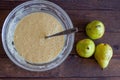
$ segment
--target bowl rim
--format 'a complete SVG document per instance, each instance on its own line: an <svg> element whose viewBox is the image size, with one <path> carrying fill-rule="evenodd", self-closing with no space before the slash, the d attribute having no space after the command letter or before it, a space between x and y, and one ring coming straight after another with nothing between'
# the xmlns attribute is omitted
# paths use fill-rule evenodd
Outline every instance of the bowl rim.
<svg viewBox="0 0 120 80"><path fill-rule="evenodd" d="M17 9L19 9L26 5L34 3L45 3L50 4L54 6L62 12L66 17L72 29L73 27L73 25L71 20L67 13L59 6L52 2L44 0L39 0L41 1L34 0L36 1L27 1L19 5L12 10L8 15L5 20L2 28L2 32L1 37L2 35L2 41L3 47L5 51L5 52L12 62L16 64L18 66L26 70L33 71L45 71L50 70L58 66L67 58L71 51L73 47L74 41L74 34L75 33L71 34L72 39L71 42L72 47L71 45L67 55L58 63L60 64L57 64L53 67L47 68L42 70L42 69L37 70L35 69L28 68L20 64L16 61L15 61L11 55L10 56L10 52L8 48L7 49L6 36L3 35L6 35L6 30L8 26L7 27L8 21L10 18L14 13L15 11L16 13Z"/></svg>

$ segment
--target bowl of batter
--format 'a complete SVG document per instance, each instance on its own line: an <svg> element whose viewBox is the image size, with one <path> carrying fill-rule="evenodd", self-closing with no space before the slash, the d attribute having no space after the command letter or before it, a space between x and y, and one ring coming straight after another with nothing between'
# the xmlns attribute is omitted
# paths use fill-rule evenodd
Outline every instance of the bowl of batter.
<svg viewBox="0 0 120 80"><path fill-rule="evenodd" d="M69 17L65 11L57 5L51 2L42 0L40 1L30 1L24 2L24 3L19 5L14 9L13 9L7 17L4 23L2 31L2 42L6 53L12 62L24 69L31 71L44 71L52 69L60 65L67 57L70 53L72 49L74 41L74 34L65 35L48 38L46 40L45 36L49 36L49 35L57 33L68 29L73 28L73 27L72 23Z"/></svg>

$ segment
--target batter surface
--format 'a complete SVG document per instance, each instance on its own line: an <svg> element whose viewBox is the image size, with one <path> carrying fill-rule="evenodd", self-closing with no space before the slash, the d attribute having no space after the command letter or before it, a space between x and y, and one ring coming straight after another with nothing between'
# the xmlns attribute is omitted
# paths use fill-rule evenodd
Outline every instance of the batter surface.
<svg viewBox="0 0 120 80"><path fill-rule="evenodd" d="M21 56L27 61L31 63L46 63L51 61L55 59L63 48L64 44L64 36L59 36L46 39L44 38L46 35L50 35L58 32L63 31L63 28L61 23L53 16L47 13L41 12L35 12L37 13L32 13L24 17L18 24L14 34L14 42L16 49Z"/></svg>

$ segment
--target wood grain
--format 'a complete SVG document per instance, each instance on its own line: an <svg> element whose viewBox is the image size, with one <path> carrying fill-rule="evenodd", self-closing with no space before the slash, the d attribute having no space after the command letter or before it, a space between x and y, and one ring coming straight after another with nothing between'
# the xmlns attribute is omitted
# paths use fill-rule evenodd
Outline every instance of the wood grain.
<svg viewBox="0 0 120 80"><path fill-rule="evenodd" d="M115 76L116 77L120 76L119 71L120 73L120 63L119 59L113 58L112 59L110 62L109 66L106 69L102 70L94 59L87 59L81 58L77 56L69 56L66 61L64 61L61 65L56 68L55 69L43 72L33 72L27 71L23 69L22 69L14 64L7 58L0 58L0 64L1 62L0 71L0 77L111 77Z"/></svg>
<svg viewBox="0 0 120 80"><path fill-rule="evenodd" d="M120 0L103 0L105 1L101 0L48 0L51 1L57 4L62 7L62 8L66 10L69 9L76 10L74 9L81 10L120 10L120 5L119 7ZM12 10L10 9L12 9L21 3L25 2L26 1L28 0L4 0L6 1L2 0L1 0L0 5L1 3L0 8L1 9L5 9L3 10L8 9Z"/></svg>
<svg viewBox="0 0 120 80"><path fill-rule="evenodd" d="M32 80L119 80L119 77L109 77L95 78L78 78L80 77L76 78L42 78L38 77L34 78L22 78L16 77L18 78L13 78L7 77L9 78L1 78L0 80L22 80L20 79L25 80L27 79Z"/></svg>
<svg viewBox="0 0 120 80"><path fill-rule="evenodd" d="M74 27L78 27L79 28L79 32L75 34L75 41L72 52L71 53L69 56L61 65L54 69L48 71L42 72L32 72L22 69L14 64L15 63L12 63L5 53L5 52L2 46L2 42L0 39L0 80L22 80L20 79L27 80L25 79L35 80L39 79L40 80L83 80L119 80L120 78L120 4L120 0L49 0L59 5L60 6L67 12L71 19L73 23ZM93 56L91 58L87 59L82 58L77 55L75 48L76 43L80 40L88 37L85 33L85 27L91 20L100 20L104 22L106 30L105 34L101 39L97 40L95 40L95 43L96 45L103 42L105 43L109 43L112 47L114 51L114 54L112 60L111 60L109 65L106 69L102 70L99 66L95 60ZM2 26L3 24L5 19L11 10L18 5L28 0L1 0L0 3L0 32L1 34Z"/></svg>
<svg viewBox="0 0 120 80"><path fill-rule="evenodd" d="M119 17L120 11L100 11L98 10L94 11L88 10L84 11L78 10L66 10L66 11L70 17L72 21L74 26L77 27L79 27L79 31L84 31L85 29L85 27L90 21L95 20L101 20L104 24L106 28L106 32L120 32L120 26L119 28L120 24L119 25L120 21L120 15ZM3 23L5 19L11 10L2 10L0 13L0 18L1 18L0 22L0 26L2 26ZM1 28L3 27L0 27Z"/></svg>

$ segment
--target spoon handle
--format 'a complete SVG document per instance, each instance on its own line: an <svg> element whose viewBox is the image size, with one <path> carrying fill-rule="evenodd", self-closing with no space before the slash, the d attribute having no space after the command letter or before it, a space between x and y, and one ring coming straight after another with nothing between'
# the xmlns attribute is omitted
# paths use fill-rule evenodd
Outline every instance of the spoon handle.
<svg viewBox="0 0 120 80"><path fill-rule="evenodd" d="M45 38L48 38L56 36L65 35L73 33L78 32L78 28L70 28L72 29L68 29L64 31L56 33L57 34L48 35L50 36L45 36Z"/></svg>

